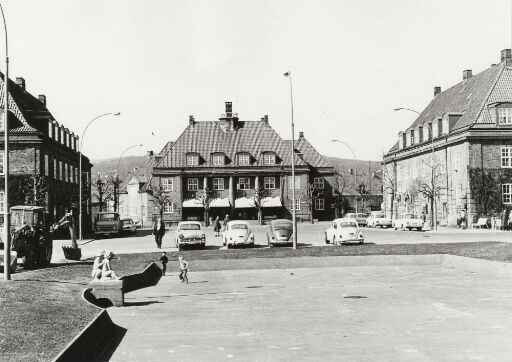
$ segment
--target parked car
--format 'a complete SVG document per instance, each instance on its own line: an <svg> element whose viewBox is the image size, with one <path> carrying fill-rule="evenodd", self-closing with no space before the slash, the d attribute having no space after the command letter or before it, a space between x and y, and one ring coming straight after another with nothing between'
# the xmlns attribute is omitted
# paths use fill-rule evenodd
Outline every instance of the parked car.
<svg viewBox="0 0 512 362"><path fill-rule="evenodd" d="M356 219L358 224L358 226L367 226L367 215L363 213L347 213L345 216L345 218L354 219Z"/></svg>
<svg viewBox="0 0 512 362"><path fill-rule="evenodd" d="M226 229L222 232L223 245L228 247L233 246L239 245L250 246L254 246L255 240L254 234L252 233L248 223L245 221L234 220L227 223Z"/></svg>
<svg viewBox="0 0 512 362"><path fill-rule="evenodd" d="M97 235L113 235L111 234L120 235L123 231L123 229L119 213L115 212L101 212L97 214L94 224L94 233Z"/></svg>
<svg viewBox="0 0 512 362"><path fill-rule="evenodd" d="M293 225L292 221L285 219L277 219L270 222L270 233L271 234L267 233L267 241L269 246L284 245L293 244L291 239L293 232Z"/></svg>
<svg viewBox="0 0 512 362"><path fill-rule="evenodd" d="M136 232L137 227L133 219L129 218L124 218L120 220L122 224L123 233L126 233L135 234Z"/></svg>
<svg viewBox="0 0 512 362"><path fill-rule="evenodd" d="M383 228L384 227L388 228L392 227L392 223L391 219L386 217L385 213L381 212L372 212L368 218L367 219L367 227L379 227Z"/></svg>
<svg viewBox="0 0 512 362"><path fill-rule="evenodd" d="M205 232L203 231L200 223L195 221L183 221L178 224L175 234L175 240L176 246L180 251L185 246L197 246L205 249L206 243L206 239Z"/></svg>
<svg viewBox="0 0 512 362"><path fill-rule="evenodd" d="M362 244L364 241L364 237L362 231L361 231L357 222L354 218L341 218L333 220L329 228L325 232L325 240L326 244L332 243L333 245L337 245L341 243L352 242L356 242Z"/></svg>
<svg viewBox="0 0 512 362"><path fill-rule="evenodd" d="M412 213L403 213L398 216L398 218L394 220L393 225L394 229L396 230L400 228L401 229L406 229L411 230L414 228L420 231L422 230L424 224L423 220L419 216Z"/></svg>

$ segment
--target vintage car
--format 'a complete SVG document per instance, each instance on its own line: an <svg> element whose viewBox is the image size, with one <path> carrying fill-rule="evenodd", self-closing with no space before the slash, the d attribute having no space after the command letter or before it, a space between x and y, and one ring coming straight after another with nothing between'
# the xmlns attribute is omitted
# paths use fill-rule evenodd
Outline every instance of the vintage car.
<svg viewBox="0 0 512 362"><path fill-rule="evenodd" d="M368 218L367 219L367 227L379 227L383 228L384 227L388 228L392 227L392 223L391 219L386 217L385 213L381 212L372 212Z"/></svg>
<svg viewBox="0 0 512 362"><path fill-rule="evenodd" d="M284 245L292 244L293 225L292 221L285 219L277 219L270 222L270 233L271 234L267 233L267 241L269 246Z"/></svg>
<svg viewBox="0 0 512 362"><path fill-rule="evenodd" d="M126 233L135 234L136 232L137 227L133 219L129 218L123 218L121 220L123 231L123 233Z"/></svg>
<svg viewBox="0 0 512 362"><path fill-rule="evenodd" d="M176 246L180 251L185 246L195 246L205 248L206 244L206 238L205 233L202 229L200 223L195 221L183 221L178 224L175 234L175 238Z"/></svg>
<svg viewBox="0 0 512 362"><path fill-rule="evenodd" d="M245 221L234 220L227 223L226 229L223 231L222 235L223 245L228 247L233 246L254 246L255 239L253 234L250 229L249 224Z"/></svg>
<svg viewBox="0 0 512 362"><path fill-rule="evenodd" d="M418 216L412 213L404 213L399 215L397 219L395 219L393 223L393 228L394 226L395 230L399 229L407 229L409 230L416 229L420 231L422 230L424 223L422 219Z"/></svg>
<svg viewBox="0 0 512 362"><path fill-rule="evenodd" d="M358 224L356 220L352 218L341 218L333 220L329 228L325 232L325 240L326 244L332 243L333 245L337 245L341 243L354 242L362 244L364 241L364 237L362 232L359 228Z"/></svg>
<svg viewBox="0 0 512 362"><path fill-rule="evenodd" d="M347 213L345 216L345 218L354 219L356 219L359 226L367 226L367 215L363 213Z"/></svg>
<svg viewBox="0 0 512 362"><path fill-rule="evenodd" d="M99 212L96 217L94 224L94 231L95 235L110 235L114 234L118 235L122 234L123 230L122 224L119 213L115 212Z"/></svg>

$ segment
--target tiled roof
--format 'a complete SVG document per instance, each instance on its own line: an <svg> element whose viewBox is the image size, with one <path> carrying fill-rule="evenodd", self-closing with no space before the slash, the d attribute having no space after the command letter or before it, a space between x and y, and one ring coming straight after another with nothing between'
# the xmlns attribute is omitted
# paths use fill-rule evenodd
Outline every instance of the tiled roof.
<svg viewBox="0 0 512 362"><path fill-rule="evenodd" d="M14 117L9 118L10 123L9 126L12 132L33 132L37 131L28 121L30 112L22 111L21 106L28 102L29 104L30 97L25 97L23 93L28 93L23 91L19 86L10 79L9 80L9 109ZM5 109L4 88L4 74L0 72L0 108ZM27 102L23 102L25 98L29 98ZM45 108L39 100L36 101Z"/></svg>
<svg viewBox="0 0 512 362"><path fill-rule="evenodd" d="M239 121L237 129L233 131L222 131L218 121L196 122L193 126L189 125L157 164L155 168L177 168L186 167L186 153L198 153L202 159L199 165L193 167L212 167L210 154L217 152L224 153L228 159L225 166L219 167L232 167L236 162L236 154L243 152L249 153L253 159L252 166L263 166L262 152L276 152L278 159L278 165L283 166L291 165L291 156L284 140L267 123L260 121ZM295 154L295 165L300 166L307 165Z"/></svg>
<svg viewBox="0 0 512 362"><path fill-rule="evenodd" d="M332 165L328 163L322 155L320 155L318 151L308 142L306 138L300 136L295 142L295 149L303 154L303 160L308 164L313 167L332 167ZM287 144L290 144L291 140L286 140Z"/></svg>
<svg viewBox="0 0 512 362"><path fill-rule="evenodd" d="M487 106L502 102L512 102L512 69L509 67L504 67L504 68L489 97L480 115L477 120L476 124L494 124L494 123L491 117L491 110Z"/></svg>

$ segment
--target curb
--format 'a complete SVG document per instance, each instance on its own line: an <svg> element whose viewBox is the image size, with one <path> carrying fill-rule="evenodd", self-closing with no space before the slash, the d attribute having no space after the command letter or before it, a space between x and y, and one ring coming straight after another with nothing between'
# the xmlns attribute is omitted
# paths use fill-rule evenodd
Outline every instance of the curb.
<svg viewBox="0 0 512 362"><path fill-rule="evenodd" d="M508 278L512 277L512 263L493 261L460 256L448 254L444 254L440 264L445 267L463 270L501 278Z"/></svg>

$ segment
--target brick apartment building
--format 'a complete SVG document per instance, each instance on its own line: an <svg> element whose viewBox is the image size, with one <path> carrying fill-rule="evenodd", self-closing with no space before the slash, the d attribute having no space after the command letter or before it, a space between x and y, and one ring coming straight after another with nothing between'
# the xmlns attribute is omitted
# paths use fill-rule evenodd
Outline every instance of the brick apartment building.
<svg viewBox="0 0 512 362"><path fill-rule="evenodd" d="M78 136L64 126L58 123L46 107L46 97L40 94L37 98L27 92L25 80L21 78L16 78L16 83L9 79L9 122L10 192L9 205L15 205L33 203L46 207L51 221L61 218L67 210L73 206L78 208L78 173L79 167ZM88 206L85 211L84 218L85 225L89 225L90 215L90 174L91 164L85 155L82 160L82 167L84 174L84 179L89 180L83 190L84 200ZM0 105L4 113L4 76L0 73ZM0 147L4 147L4 135L2 130L0 134ZM0 153L1 174L3 175L3 162L4 154ZM3 194L4 185L2 181L0 185L1 192L0 199L3 200ZM3 130L3 114L2 116L1 126ZM4 207L3 201L0 208Z"/></svg>
<svg viewBox="0 0 512 362"><path fill-rule="evenodd" d="M291 218L291 142L281 138L269 124L268 116L263 117L260 121L241 121L236 113L232 112L232 103L227 101L225 111L218 120L199 122L190 116L188 126L175 142L171 142L153 169L153 183L159 185L169 193L169 201L163 206L164 220L168 225L183 220L202 220L204 213L203 205L198 201L198 196L205 188L213 190L214 195L210 205L210 215L223 218L226 213L237 219L257 220L257 211L254 201L255 190L263 190L261 201L263 218ZM332 194L332 184L334 176L334 170L306 139L301 131L296 141L294 158L296 177L296 213L298 218L304 220L309 219L310 211L308 192L308 186L313 184L322 191L322 196L314 199L313 206L313 218L327 221L334 217L334 202Z"/></svg>
<svg viewBox="0 0 512 362"><path fill-rule="evenodd" d="M438 220L440 224L455 224L462 209L467 211L469 225L476 216L488 215L512 206L512 58L510 49L501 51L501 62L477 74L473 75L471 70L464 70L461 82L444 91L439 87L434 87L434 97L409 128L399 134L399 140L384 157L384 172L388 175L393 175L397 188L393 203L394 215L406 211L431 214L429 202L418 189L418 180L425 179L425 184L436 187L436 201ZM384 197L387 212L391 214L392 192L388 192Z"/></svg>

